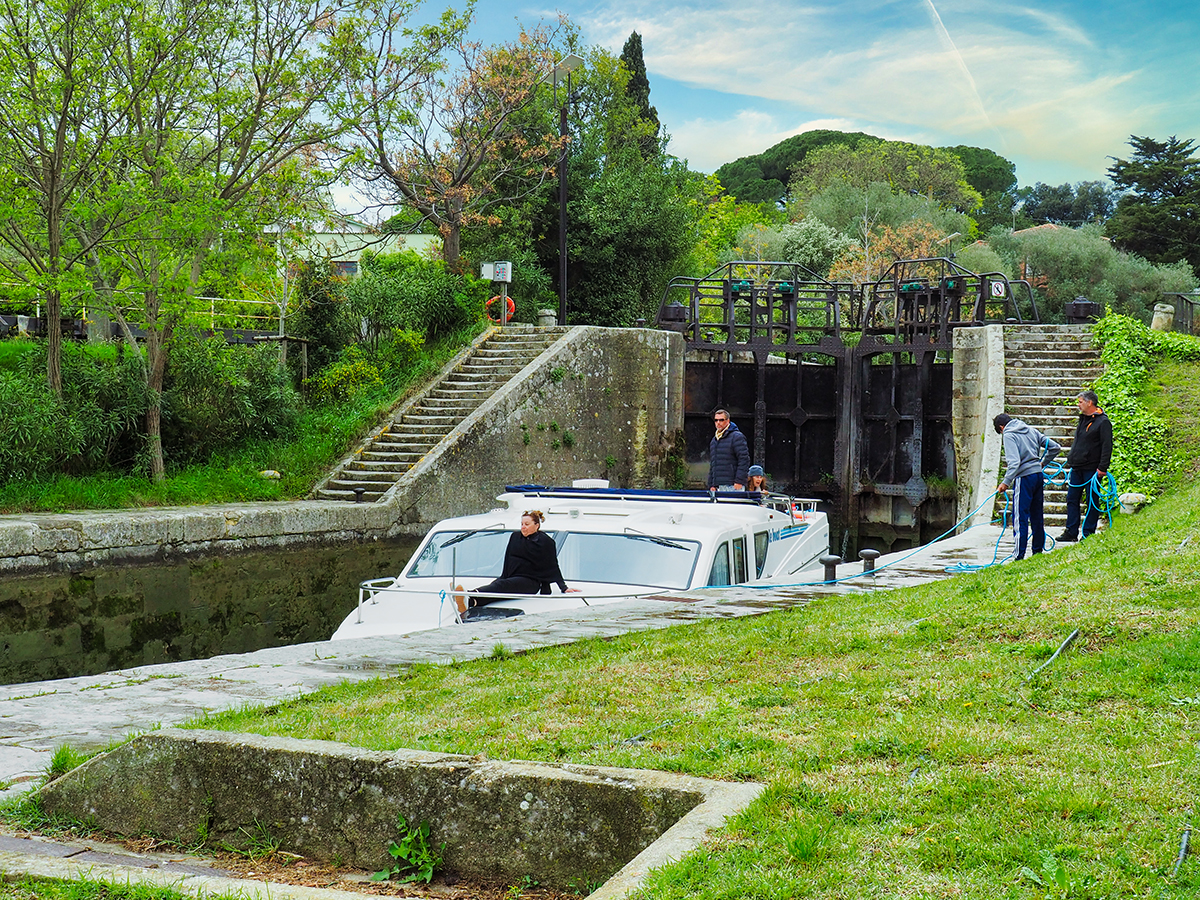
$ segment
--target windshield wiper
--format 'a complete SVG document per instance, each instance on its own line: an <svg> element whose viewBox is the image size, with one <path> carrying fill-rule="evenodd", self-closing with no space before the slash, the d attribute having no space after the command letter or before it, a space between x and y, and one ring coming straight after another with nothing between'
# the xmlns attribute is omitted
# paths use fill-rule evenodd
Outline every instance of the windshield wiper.
<svg viewBox="0 0 1200 900"><path fill-rule="evenodd" d="M659 545L679 550L688 550L686 546L664 538L644 533L626 526L624 530L627 536L633 539L649 541Z"/></svg>
<svg viewBox="0 0 1200 900"><path fill-rule="evenodd" d="M508 530L500 523L500 527L492 526L488 526L463 533L441 544L439 549L443 549L463 541L477 534L487 532L503 532Z"/></svg>

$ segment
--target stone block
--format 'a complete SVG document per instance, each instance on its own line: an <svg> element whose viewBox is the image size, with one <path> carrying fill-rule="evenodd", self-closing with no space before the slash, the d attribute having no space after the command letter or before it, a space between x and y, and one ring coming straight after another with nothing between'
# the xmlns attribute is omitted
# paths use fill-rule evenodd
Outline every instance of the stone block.
<svg viewBox="0 0 1200 900"><path fill-rule="evenodd" d="M37 529L33 536L33 548L35 553L78 551L82 544L82 523L76 519L47 517L36 520Z"/></svg>
<svg viewBox="0 0 1200 900"><path fill-rule="evenodd" d="M147 734L90 761L41 789L44 811L90 821L103 830L131 836L147 833L182 843L242 846L261 827L285 850L320 860L339 858L349 865L377 869L389 864L387 845L398 837L398 817L412 824L429 823L433 845L444 844L442 871L458 876L515 883L527 876L556 889L609 878L722 785L702 779L641 770L491 761L483 758L405 750L383 753L332 743L214 732L170 729Z"/></svg>
<svg viewBox="0 0 1200 900"><path fill-rule="evenodd" d="M183 542L190 544L220 540L225 536L226 524L225 514L221 511L198 508L193 508L186 511L183 517Z"/></svg>
<svg viewBox="0 0 1200 900"><path fill-rule="evenodd" d="M31 523L11 518L0 520L0 548L3 548L3 555L11 557L29 556L35 554L35 535L38 530L36 526Z"/></svg>

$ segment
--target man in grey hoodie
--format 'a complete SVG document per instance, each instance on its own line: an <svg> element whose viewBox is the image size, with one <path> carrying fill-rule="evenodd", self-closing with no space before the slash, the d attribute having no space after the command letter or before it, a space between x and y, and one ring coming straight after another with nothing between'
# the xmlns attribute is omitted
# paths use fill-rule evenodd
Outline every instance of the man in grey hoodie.
<svg viewBox="0 0 1200 900"><path fill-rule="evenodd" d="M999 493L1006 493L1010 485L1014 488L1014 534L1017 544L1015 561L1025 558L1029 534L1032 529L1032 554L1042 553L1045 546L1045 534L1043 509L1044 487L1043 469L1061 450L1061 446L1019 419L1001 413L993 419L995 431L1002 435L1007 467L1003 483L998 488Z"/></svg>

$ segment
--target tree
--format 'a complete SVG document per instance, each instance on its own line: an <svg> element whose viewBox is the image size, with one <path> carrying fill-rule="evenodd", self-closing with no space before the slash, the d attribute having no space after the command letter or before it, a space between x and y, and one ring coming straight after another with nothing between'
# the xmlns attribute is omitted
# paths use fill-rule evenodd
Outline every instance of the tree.
<svg viewBox="0 0 1200 900"><path fill-rule="evenodd" d="M334 174L317 166L319 154L343 135L357 118L353 97L346 97L342 87L363 62L364 46L380 29L397 26L412 7L406 2L346 0L318 3L311 0L200 0L188 7L196 13L185 32L173 37L158 25L171 11L161 6L134 10L126 21L121 55L114 60L113 77L128 85L148 76L150 88L141 94L122 123L121 142L131 151L113 162L111 190L121 190L122 208L136 213L136 222L118 220L99 207L90 227L107 235L88 257L89 276L143 363L150 401L145 424L151 477L161 479L166 469L161 443L161 398L172 333L186 320L212 251L225 233L262 233L264 227L291 217L287 209L307 208ZM135 323L146 333L139 343L132 338Z"/></svg>
<svg viewBox="0 0 1200 900"><path fill-rule="evenodd" d="M887 183L876 182L865 188L840 180L836 180L806 200L801 207L805 219L814 218L836 231L862 240L865 229L885 225L891 228L899 228L908 221L919 220L933 223L945 236L957 232L968 235L971 231L971 220L966 214L947 208L920 194L895 193Z"/></svg>
<svg viewBox="0 0 1200 900"><path fill-rule="evenodd" d="M692 274L699 276L705 275L732 258L732 253L741 232L746 226L759 224L769 226L781 224L784 220L783 214L771 205L737 201L733 196L725 192L716 176L707 176L701 188L701 196L698 200L701 214L697 225L698 239L693 252L693 261L690 267Z"/></svg>
<svg viewBox="0 0 1200 900"><path fill-rule="evenodd" d="M1039 296L1039 310L1046 321L1062 321L1065 303L1080 295L1111 308L1118 312L1148 321L1151 310L1164 292L1187 292L1200 284L1186 263L1154 264L1139 256L1119 251L1106 239L1099 225L1087 225L1080 228L1042 228L1014 233L1005 228L994 229L988 236L988 244L1004 261L1006 271L1019 274L1031 281Z"/></svg>
<svg viewBox="0 0 1200 900"><path fill-rule="evenodd" d="M158 71L161 59L144 60L133 78L117 78L122 36L131 19L129 5L108 0L50 0L32 5L5 0L0 5L0 90L0 164L6 176L0 180L0 242L9 252L0 254L0 263L10 276L36 287L45 305L48 338L47 381L55 396L62 398L60 321L63 292L70 294L86 287L77 270L84 259L107 234L107 227L129 218L120 208L119 159L128 148L121 144L121 130ZM163 44L177 41L193 24L199 12L191 5L157 24ZM92 228L99 214L108 225Z"/></svg>
<svg viewBox="0 0 1200 900"><path fill-rule="evenodd" d="M569 112L568 177L568 320L573 324L628 325L640 318L653 319L667 281L674 275L692 271L698 224L707 206L705 181L655 142L656 152L644 154L654 136L654 124L642 118L642 109L626 91L629 73L616 56L601 47L580 47L570 31L564 42L585 59L585 66L573 73ZM528 280L516 302L519 316L528 293L541 291L549 277L557 287L559 206L556 183L549 182L527 197L508 205L494 223L477 230L463 243L479 259L505 259L514 247L533 246L537 258L522 263L526 269L535 263L539 272ZM559 107L548 89L538 104L527 111L528 128L537 132L540 121L556 125ZM500 186L509 196L516 192Z"/></svg>
<svg viewBox="0 0 1200 900"><path fill-rule="evenodd" d="M356 146L348 148L362 155L359 171L381 203L402 202L438 228L443 244L443 260L453 268L459 267L461 233L464 226L493 222L492 209L528 197L550 178L563 143L550 123L529 116L541 96L542 82L555 66L554 44L558 31L544 27L522 32L516 41L486 47L463 40L467 20L447 15L432 33L439 50L454 57L453 71L443 58L424 69L398 69L396 50L383 45L355 85L357 95L368 99L365 116L356 131Z"/></svg>
<svg viewBox="0 0 1200 900"><path fill-rule="evenodd" d="M742 202L775 204L786 199L787 185L796 167L803 162L809 152L824 146L838 144L856 147L863 141L873 141L878 139L864 133L848 133L831 130L819 129L791 136L769 148L761 154L743 157L719 167L715 173L728 192Z"/></svg>
<svg viewBox="0 0 1200 900"><path fill-rule="evenodd" d="M894 193L923 196L943 206L969 213L980 205L983 197L966 181L965 168L960 158L952 152L903 142L872 141L860 143L855 149L840 144L823 147L808 154L798 166L789 185L792 202L799 204L838 181L863 189L875 183L887 183Z"/></svg>
<svg viewBox="0 0 1200 900"><path fill-rule="evenodd" d="M997 225L1014 223L1015 192L1017 184L1015 164L989 149L961 145L945 148L960 158L963 163L967 182L982 195L982 203L972 214L980 232L985 232Z"/></svg>
<svg viewBox="0 0 1200 900"><path fill-rule="evenodd" d="M777 236L768 246L768 255L773 260L798 263L820 276L826 277L835 261L851 251L856 244L852 238L829 227L815 218L806 218L797 223L786 224L779 229Z"/></svg>
<svg viewBox="0 0 1200 900"><path fill-rule="evenodd" d="M872 283L880 279L895 261L902 259L919 259L939 256L944 233L930 222L913 220L894 228L887 225L875 225L868 229L861 240L833 264L828 278L837 281L850 281L856 284Z"/></svg>
<svg viewBox="0 0 1200 900"><path fill-rule="evenodd" d="M627 90L629 73L619 60L602 48L591 48L585 55L587 66L579 75L578 102L573 104L569 153L568 255L569 319L572 323L627 326L639 318L653 319L668 279L686 269L703 209L702 179L654 141L655 152L645 153L656 130ZM555 202L548 195L534 223L539 232L552 238L557 235ZM557 260L557 243L547 239L539 244L539 254L549 270Z"/></svg>
<svg viewBox="0 0 1200 900"><path fill-rule="evenodd" d="M1163 263L1186 260L1196 272L1200 272L1200 159L1196 159L1193 139L1181 140L1173 136L1163 143L1148 137L1132 136L1129 142L1135 151L1128 160L1116 159L1107 172L1116 186L1129 192L1119 199L1116 210L1107 223L1107 232L1122 249L1138 254L1153 262Z"/></svg>
<svg viewBox="0 0 1200 900"><path fill-rule="evenodd" d="M1098 181L1052 186L1038 182L1033 188L1023 189L1017 193L1021 200L1021 212L1034 224L1050 223L1070 225L1081 225L1087 223L1103 223L1112 213L1115 202L1114 192Z"/></svg>
<svg viewBox="0 0 1200 900"><path fill-rule="evenodd" d="M655 107L650 105L650 86L644 61L641 36L634 31L627 40L620 56L621 62L629 74L629 79L626 85L626 92L640 112L639 118L652 127L652 133L643 138L643 155L653 154L658 148L658 139L660 123Z"/></svg>

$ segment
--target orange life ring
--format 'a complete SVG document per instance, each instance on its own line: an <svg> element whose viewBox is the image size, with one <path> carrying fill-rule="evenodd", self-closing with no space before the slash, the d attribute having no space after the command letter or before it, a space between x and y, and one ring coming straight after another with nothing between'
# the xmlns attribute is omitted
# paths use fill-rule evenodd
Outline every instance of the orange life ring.
<svg viewBox="0 0 1200 900"><path fill-rule="evenodd" d="M488 318L492 321L500 322L500 318L492 316L491 306L493 302L501 299L501 295L495 295L486 302L485 307ZM507 315L506 320L511 321L515 311L515 305L512 297L507 297L506 300Z"/></svg>

